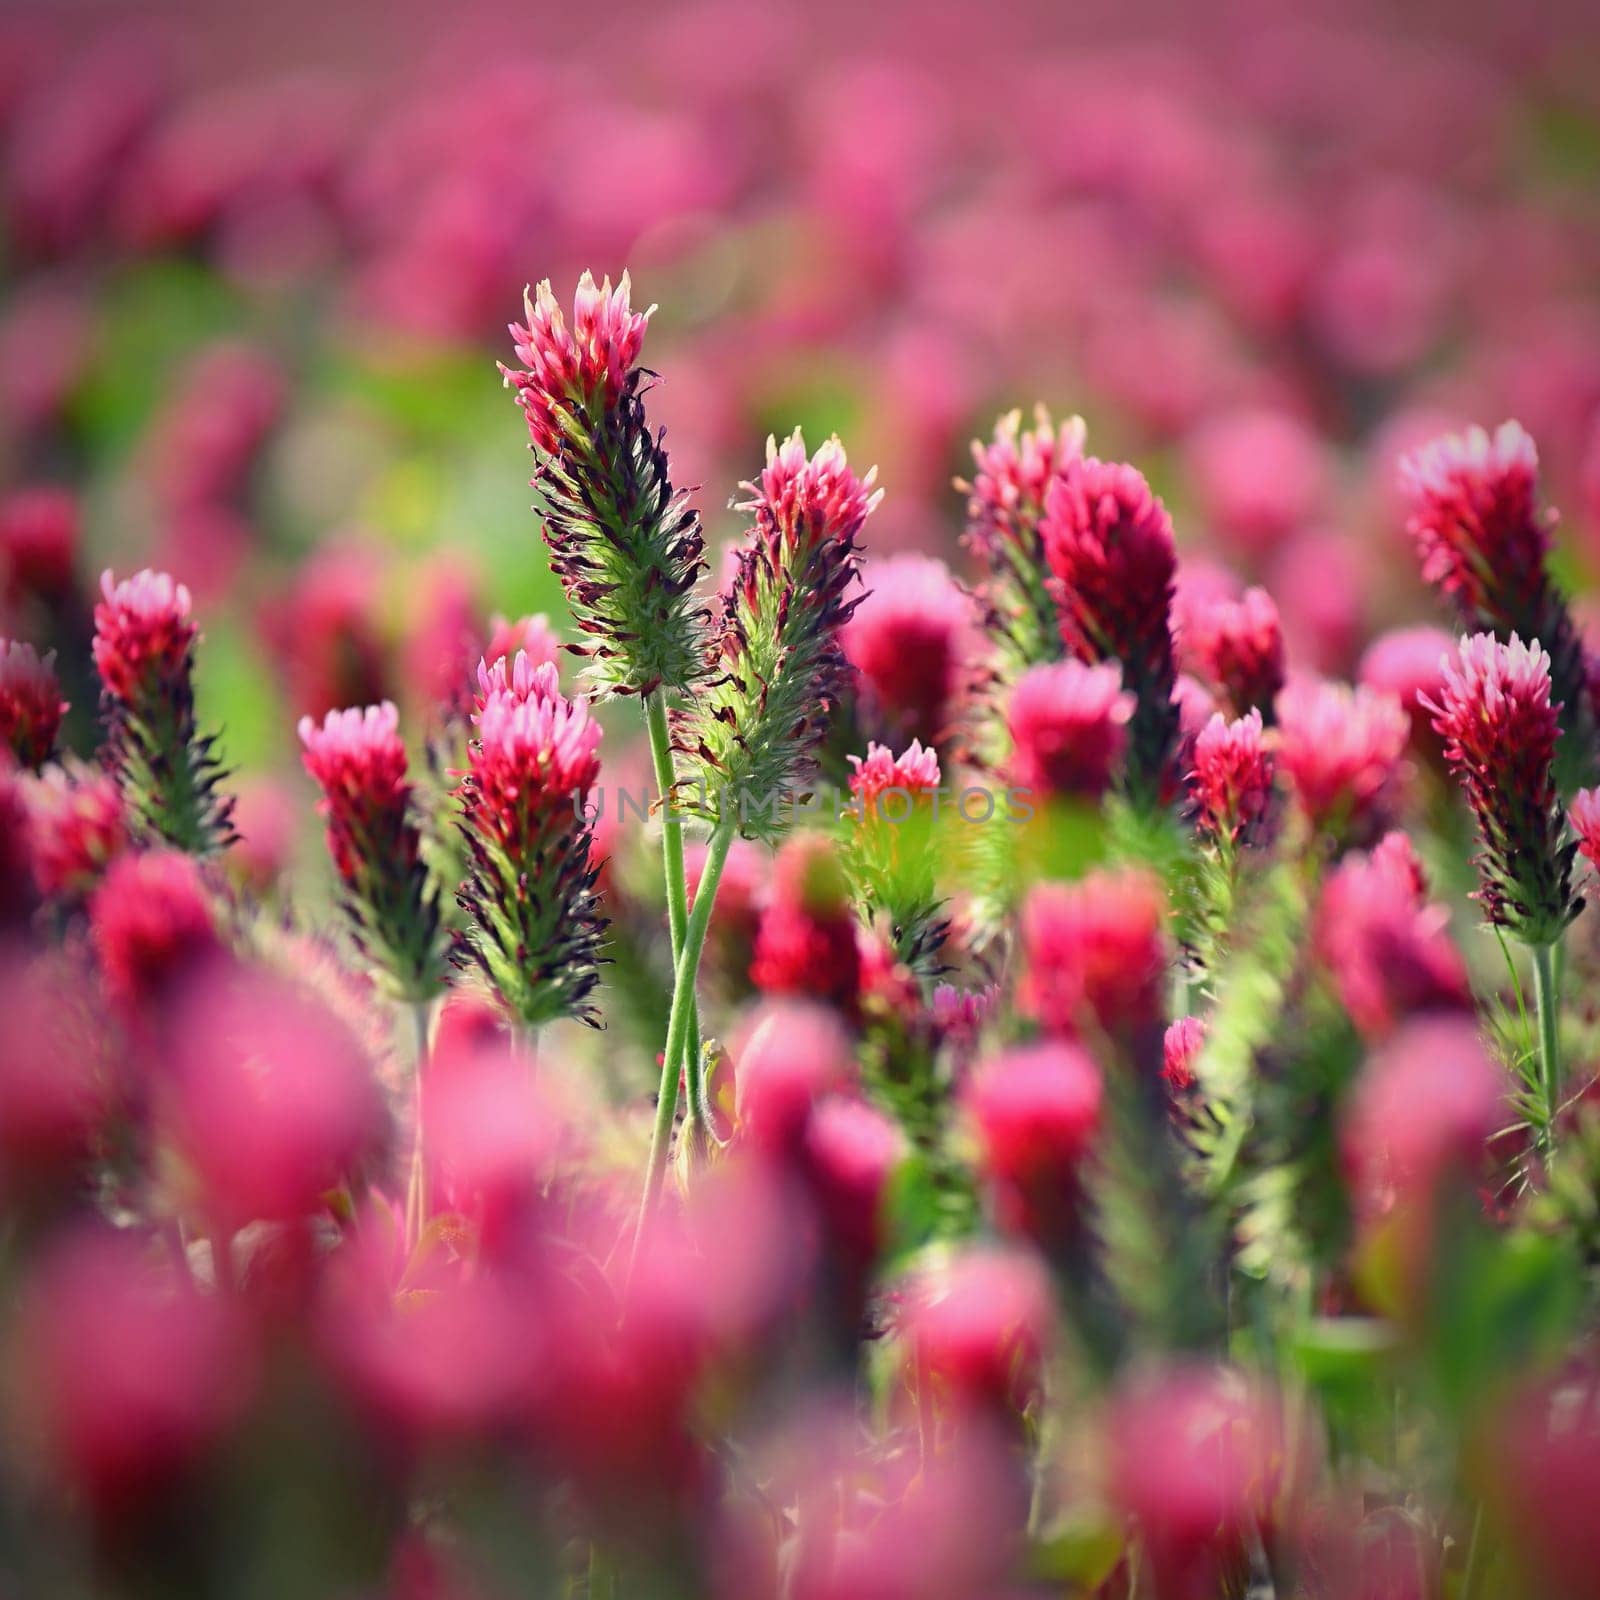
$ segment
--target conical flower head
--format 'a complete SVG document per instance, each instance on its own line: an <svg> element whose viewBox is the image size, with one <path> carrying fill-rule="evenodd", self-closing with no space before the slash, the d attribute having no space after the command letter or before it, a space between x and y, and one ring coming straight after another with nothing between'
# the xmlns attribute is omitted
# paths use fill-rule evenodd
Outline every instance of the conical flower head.
<svg viewBox="0 0 1600 1600"><path fill-rule="evenodd" d="M1550 658L1538 643L1526 644L1515 634L1507 644L1486 633L1464 639L1455 658L1445 660L1443 686L1437 699L1423 698L1445 743L1446 759L1460 782L1478 827L1480 895L1490 922L1534 946L1553 943L1583 906L1571 888L1572 865L1578 844L1568 840L1554 780L1555 751L1561 731L1551 692Z"/></svg>
<svg viewBox="0 0 1600 1600"><path fill-rule="evenodd" d="M1202 835L1228 847L1262 842L1272 802L1273 762L1265 743L1261 712L1253 709L1245 716L1231 722L1219 713L1213 715L1194 742L1188 785L1196 824Z"/></svg>
<svg viewBox="0 0 1600 1600"><path fill-rule="evenodd" d="M1400 779L1409 726L1404 710L1395 696L1367 688L1308 678L1296 678L1277 696L1278 762L1299 805L1311 825L1343 842L1359 842L1379 832L1388 820Z"/></svg>
<svg viewBox="0 0 1600 1600"><path fill-rule="evenodd" d="M463 834L471 856L471 869L458 897L469 918L465 948L523 1024L533 1027L561 1015L593 1019L588 997L595 984L604 921L593 889L600 869L592 859L593 835L584 807L598 775L600 729L583 701L563 697L548 669L522 669L518 660L509 670L510 687L492 686L477 717L477 736L469 746L469 766L461 787ZM517 693L519 677L529 693Z"/></svg>
<svg viewBox="0 0 1600 1600"><path fill-rule="evenodd" d="M1163 505L1134 467L1087 458L1075 463L1052 485L1041 530L1064 642L1069 653L1088 663L1116 661L1137 702L1130 729L1128 787L1136 795L1154 799L1167 787L1179 720L1173 697L1176 675L1170 617L1176 572L1176 555L1171 523Z"/></svg>
<svg viewBox="0 0 1600 1600"><path fill-rule="evenodd" d="M1072 796L1096 801L1110 790L1122 770L1136 704L1134 695L1123 688L1121 669L1115 662L1094 666L1073 660L1036 665L1024 672L1011 692L1006 719L1012 744L1011 777L1014 784L1041 798Z"/></svg>
<svg viewBox="0 0 1600 1600"><path fill-rule="evenodd" d="M841 631L858 604L860 581L859 532L882 495L873 488L874 472L857 477L836 438L809 456L799 429L781 447L769 439L767 465L743 506L754 514L754 526L723 600L715 664L717 672L675 722L678 750L701 766L706 787L737 812L743 832L772 838L781 832L788 798L810 780L830 716L850 684L850 669L841 646Z"/></svg>
<svg viewBox="0 0 1600 1600"><path fill-rule="evenodd" d="M1416 544L1424 578L1453 600L1464 628L1491 632L1503 642L1514 636L1541 644L1549 656L1555 698L1568 739L1562 754L1564 789L1593 770L1593 718L1582 645L1564 600L1549 575L1547 559L1556 516L1539 504L1537 451L1532 439L1516 421L1507 421L1490 434L1480 427L1434 440L1401 462L1401 484L1412 505L1406 525Z"/></svg>
<svg viewBox="0 0 1600 1600"><path fill-rule="evenodd" d="M1006 667L1013 671L1060 656L1061 647L1055 602L1049 592L1041 525L1052 486L1083 454L1085 427L1081 418L1071 417L1057 424L1043 407L1037 407L1032 428L1024 428L1020 410L1001 416L989 441L972 442L975 471L970 483L958 479L956 487L967 494L965 545L982 563L988 573L981 596L992 610Z"/></svg>
<svg viewBox="0 0 1600 1600"><path fill-rule="evenodd" d="M1186 623L1182 643L1186 654L1205 681L1220 691L1237 717L1255 709L1265 718L1272 717L1275 700L1285 681L1285 647L1278 608L1267 590L1255 586L1237 600L1218 599L1200 607Z"/></svg>
<svg viewBox="0 0 1600 1600"><path fill-rule="evenodd" d="M232 841L232 799L218 788L223 775L212 736L201 735L196 722L193 683L194 655L199 636L188 589L165 574L146 569L117 584L108 570L102 577L102 599L95 609L94 661L101 679L113 762L131 815L140 829L196 854L216 852Z"/></svg>
<svg viewBox="0 0 1600 1600"><path fill-rule="evenodd" d="M933 799L942 784L937 753L915 741L897 756L886 745L869 744L866 757L851 756L850 792L859 818L846 843L845 862L863 910L886 915L896 956L912 968L933 962L948 930L940 918L935 863L937 850Z"/></svg>
<svg viewBox="0 0 1600 1600"><path fill-rule="evenodd" d="M41 658L30 644L0 638L0 746L8 747L21 766L37 771L53 754L62 718L69 708L62 699L51 653Z"/></svg>
<svg viewBox="0 0 1600 1600"><path fill-rule="evenodd" d="M320 726L308 717L298 725L306 770L323 791L318 810L327 823L327 842L340 882L344 905L358 945L383 980L401 999L425 999L439 987L439 917L436 894L422 859L420 830L412 816L406 754L393 703L379 705L328 713Z"/></svg>
<svg viewBox="0 0 1600 1600"><path fill-rule="evenodd" d="M604 691L635 694L688 686L703 671L703 616L692 591L703 566L698 515L671 481L667 453L646 422L642 395L644 371L638 363L649 312L633 312L627 274L614 289L607 278L598 289L587 272L579 283L569 327L546 281L526 300L527 323L510 329L522 370L500 369L524 411L538 464L534 485L542 492L545 540L579 629L587 636L592 679Z"/></svg>

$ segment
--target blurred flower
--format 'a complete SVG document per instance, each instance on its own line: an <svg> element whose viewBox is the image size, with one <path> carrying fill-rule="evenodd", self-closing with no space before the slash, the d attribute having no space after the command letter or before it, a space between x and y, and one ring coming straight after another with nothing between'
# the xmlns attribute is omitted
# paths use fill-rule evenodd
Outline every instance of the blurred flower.
<svg viewBox="0 0 1600 1600"><path fill-rule="evenodd" d="M850 669L841 646L841 633L853 613L860 574L858 535L882 495L873 489L875 469L858 478L836 437L809 456L798 428L781 446L769 438L766 469L740 508L754 513L753 535L739 554L737 571L724 594L717 659L720 676L704 685L674 722L675 741L684 754L701 764L722 805L739 805L741 831L776 836L784 797L808 780L832 710L846 693Z"/></svg>
<svg viewBox="0 0 1600 1600"><path fill-rule="evenodd" d="M1517 422L1506 422L1491 436L1480 427L1436 440L1404 459L1400 474L1412 507L1407 527L1416 543L1425 581L1438 586L1453 602L1468 632L1488 631L1503 642L1518 637L1541 644L1549 659L1554 701L1568 738L1566 759L1580 764L1572 770L1588 774L1594 728L1581 643L1565 603L1548 574L1547 561L1554 516L1538 507L1537 453L1533 441Z"/></svg>
<svg viewBox="0 0 1600 1600"><path fill-rule="evenodd" d="M1162 1076L1175 1092L1192 1088L1196 1081L1194 1065L1204 1048L1207 1030L1203 1020L1189 1015L1178 1018L1167 1028L1163 1041L1163 1057Z"/></svg>
<svg viewBox="0 0 1600 1600"><path fill-rule="evenodd" d="M253 1356L237 1312L228 1300L200 1294L137 1234L95 1225L82 1227L55 1242L33 1268L22 1294L16 1352L20 1404L52 1467L110 1518L168 1489L175 1475L194 1464L240 1414L253 1386Z"/></svg>
<svg viewBox="0 0 1600 1600"><path fill-rule="evenodd" d="M1200 516L1213 527L1224 544L1255 555L1270 549L1277 541L1318 519L1326 508L1331 483L1327 453L1318 435L1301 421L1283 411L1254 409L1229 412L1201 423L1185 444L1185 454Z"/></svg>
<svg viewBox="0 0 1600 1600"><path fill-rule="evenodd" d="M292 796L286 784L273 777L257 777L240 783L234 815L237 838L227 855L228 870L250 894L259 897L269 894L285 872L293 853L300 810L297 796Z"/></svg>
<svg viewBox="0 0 1600 1600"><path fill-rule="evenodd" d="M1237 717L1253 710L1270 718L1285 676L1285 648L1277 607L1265 589L1251 587L1239 600L1219 599L1193 609L1186 615L1180 642L1185 658L1193 662L1200 676L1220 690Z"/></svg>
<svg viewBox="0 0 1600 1600"><path fill-rule="evenodd" d="M78 499L69 489L48 484L16 489L0 500L0 592L13 601L28 595L56 603L72 591L80 532L80 516Z"/></svg>
<svg viewBox="0 0 1600 1600"><path fill-rule="evenodd" d="M828 1095L845 1092L855 1084L856 1072L852 1041L835 1012L825 1007L797 999L768 1002L756 1010L740 1029L732 1044L735 1079L737 1137L772 1155L792 1154L801 1147L814 1105Z"/></svg>
<svg viewBox="0 0 1600 1600"><path fill-rule="evenodd" d="M1593 865L1600 869L1600 789L1579 790L1573 797L1567 812L1568 821L1577 839L1579 851Z"/></svg>
<svg viewBox="0 0 1600 1600"><path fill-rule="evenodd" d="M1074 660L1031 667L1015 682L1007 712L1007 724L1013 748L1010 778L1015 785L1044 799L1072 796L1096 801L1108 792L1120 773L1127 747L1129 725L1135 711L1135 697L1122 687L1122 672L1115 661L1094 667Z"/></svg>
<svg viewBox="0 0 1600 1600"><path fill-rule="evenodd" d="M1448 908L1428 904L1420 870L1405 834L1391 833L1368 855L1353 853L1344 859L1324 884L1313 924L1313 945L1357 1028L1369 1039L1385 1037L1407 1016L1438 1011L1471 1014L1473 999L1465 964L1447 930Z"/></svg>
<svg viewBox="0 0 1600 1600"><path fill-rule="evenodd" d="M1411 721L1411 749L1436 761L1442 759L1441 745L1421 696L1436 699L1443 687L1445 658L1456 648L1456 637L1439 628L1426 625L1388 630L1374 639L1361 659L1357 680L1364 686L1397 697Z"/></svg>
<svg viewBox="0 0 1600 1600"><path fill-rule="evenodd" d="M1059 1040L1014 1048L977 1065L967 1082L963 1098L978 1137L980 1169L991 1187L1000 1225L1050 1244L1070 1237L1080 1226L1086 1166L1101 1126L1103 1087L1100 1070L1080 1045Z"/></svg>
<svg viewBox="0 0 1600 1600"><path fill-rule="evenodd" d="M378 618L380 568L377 556L359 544L337 540L323 544L296 569L289 591L267 608L262 620L264 634L282 666L291 711L317 718L343 706L374 704L392 696L393 667Z"/></svg>
<svg viewBox="0 0 1600 1600"><path fill-rule="evenodd" d="M65 766L51 766L26 784L25 795L32 866L40 894L83 899L91 890L108 864L128 843L127 818L119 786L110 773L73 763Z"/></svg>
<svg viewBox="0 0 1600 1600"><path fill-rule="evenodd" d="M486 692L461 789L463 835L471 852L472 870L458 897L469 916L467 951L525 1027L535 1027L558 1016L594 1017L590 1000L605 923L594 890L597 869L592 859L592 829L583 811L599 772L600 729L583 701L564 698L548 665L534 669L520 653L499 687L484 667L481 680Z"/></svg>
<svg viewBox="0 0 1600 1600"><path fill-rule="evenodd" d="M1481 885L1479 896L1491 923L1509 929L1527 944L1553 943L1583 906L1572 891L1571 872L1576 845L1566 841L1554 780L1555 750L1561 731L1551 700L1550 658L1538 644L1526 645L1514 634L1506 645L1487 633L1464 640L1455 658L1446 660L1439 699L1423 698L1445 743L1446 758L1461 784L1477 823L1481 850L1477 860Z"/></svg>
<svg viewBox="0 0 1600 1600"><path fill-rule="evenodd" d="M840 633L844 654L859 674L873 727L894 743L916 740L931 747L948 739L959 709L959 700L981 644L977 605L942 562L919 554L904 554L870 563L862 570L866 593Z"/></svg>
<svg viewBox="0 0 1600 1600"><path fill-rule="evenodd" d="M1398 700L1386 693L1316 679L1296 678L1277 696L1278 761L1299 804L1314 829L1358 841L1382 826L1396 799L1409 723Z"/></svg>
<svg viewBox="0 0 1600 1600"><path fill-rule="evenodd" d="M561 647L559 638L547 617L541 613L512 620L497 612L490 620L487 642L481 656L492 668L501 660L524 654L534 666L548 664L554 666L558 664Z"/></svg>
<svg viewBox="0 0 1600 1600"><path fill-rule="evenodd" d="M420 831L411 813L412 794L396 708L387 702L377 706L328 713L320 728L308 716L299 723L304 765L324 793L317 809L327 822L327 841L341 884L344 906L359 948L400 999L425 1000L439 987L440 923L435 887L422 860Z"/></svg>
<svg viewBox="0 0 1600 1600"><path fill-rule="evenodd" d="M310 1216L378 1150L384 1131L383 1111L370 1063L344 1023L305 986L267 971L218 964L184 988L170 1029L171 1058L160 1067L158 1125L180 1160L197 1209L211 1227L230 1233L255 1220L289 1221Z"/></svg>
<svg viewBox="0 0 1600 1600"><path fill-rule="evenodd" d="M614 291L608 277L598 289L586 271L578 283L570 331L546 280L526 302L526 325L510 328L521 370L500 369L524 411L539 464L536 482L544 499L544 535L579 628L597 686L626 693L651 693L660 685L682 690L703 674L702 613L696 610L694 586L703 567L700 522L685 493L672 486L665 449L646 423L641 391L645 374L638 362L649 313L633 313L626 272Z"/></svg>
<svg viewBox="0 0 1600 1600"><path fill-rule="evenodd" d="M146 569L117 585L108 570L102 577L102 601L96 606L93 657L104 688L112 753L120 785L131 816L142 829L195 853L212 853L230 843L232 800L218 788L222 774L213 738L200 734L195 718L193 671L199 631L190 614L190 592L165 574Z"/></svg>
<svg viewBox="0 0 1600 1600"><path fill-rule="evenodd" d="M1169 957L1165 936L1166 906L1158 882L1141 870L1097 871L1074 883L1041 883L1028 892L1021 911L1021 940L1024 968L1017 1001L1024 1012L1050 1031L1070 1038L1087 1029L1137 1043L1141 1035L1161 1025Z"/></svg>
<svg viewBox="0 0 1600 1600"><path fill-rule="evenodd" d="M54 669L54 653L48 653L41 659L30 644L0 638L0 740L23 766L37 771L53 754L62 718L70 707L61 699L60 688Z"/></svg>
<svg viewBox="0 0 1600 1600"><path fill-rule="evenodd" d="M831 842L821 835L800 834L786 843L775 860L770 891L761 915L750 972L752 982L765 994L807 997L835 1007L853 1019L860 994L861 964L856 916L852 908L843 867Z"/></svg>
<svg viewBox="0 0 1600 1600"><path fill-rule="evenodd" d="M90 902L90 928L108 996L128 1011L139 1011L171 997L177 985L221 949L213 903L193 857L165 848L124 853L111 863Z"/></svg>
<svg viewBox="0 0 1600 1600"><path fill-rule="evenodd" d="M1261 713L1255 709L1231 723L1220 713L1213 716L1194 741L1188 783L1190 800L1199 832L1227 848L1262 842L1271 809L1274 764L1265 742Z"/></svg>
<svg viewBox="0 0 1600 1600"><path fill-rule="evenodd" d="M1050 489L1041 531L1050 574L1050 591L1059 609L1062 637L1070 653L1087 662L1120 663L1124 685L1137 701L1129 729L1128 783L1134 794L1154 799L1166 789L1179 719L1173 699L1176 675L1170 621L1176 562L1170 518L1141 475L1132 467L1085 458L1073 463Z"/></svg>
<svg viewBox="0 0 1600 1600"><path fill-rule="evenodd" d="M763 847L737 837L731 844L719 883L701 968L703 976L713 975L737 997L748 988L750 961L768 891L771 857ZM685 841L685 879L691 912L709 849L703 840Z"/></svg>

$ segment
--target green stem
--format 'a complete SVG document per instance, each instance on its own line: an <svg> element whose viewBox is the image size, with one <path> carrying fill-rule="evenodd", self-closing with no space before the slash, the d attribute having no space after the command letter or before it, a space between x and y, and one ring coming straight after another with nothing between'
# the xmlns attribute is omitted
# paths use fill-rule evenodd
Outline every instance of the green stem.
<svg viewBox="0 0 1600 1600"><path fill-rule="evenodd" d="M1561 1068L1559 1053L1559 997L1555 973L1554 946L1546 944L1533 947L1535 1006L1539 1037L1540 1080L1545 1104L1547 1155L1553 1159L1556 1139L1556 1122L1560 1104Z"/></svg>
<svg viewBox="0 0 1600 1600"><path fill-rule="evenodd" d="M675 777L664 698L659 690L644 697L644 707L655 776L661 807L663 862L670 937L674 974L682 951L688 911L682 825L673 801ZM697 1003L692 993L683 1067L690 1084L689 1105L691 1116L698 1120L701 1115L701 1098L695 1091L700 1067Z"/></svg>
<svg viewBox="0 0 1600 1600"><path fill-rule="evenodd" d="M700 958L719 883L735 831L732 820L722 821L713 835L676 968L667 1039L663 1059L658 1102L645 1185L634 1244L635 1257L664 1179L678 1096L678 1064L682 1058L694 1005L694 993Z"/></svg>
<svg viewBox="0 0 1600 1600"><path fill-rule="evenodd" d="M1480 1548L1484 1513L1481 1500L1475 1507L1460 1594L1460 1600L1475 1600L1480 1566Z"/></svg>
<svg viewBox="0 0 1600 1600"><path fill-rule="evenodd" d="M410 1006L415 1036L415 1054L413 1075L414 1115L413 1144L407 1196L406 1221L409 1246L414 1249L428 1220L428 1206L423 1104L423 1080L429 1054L432 1004L428 1001L417 1001Z"/></svg>

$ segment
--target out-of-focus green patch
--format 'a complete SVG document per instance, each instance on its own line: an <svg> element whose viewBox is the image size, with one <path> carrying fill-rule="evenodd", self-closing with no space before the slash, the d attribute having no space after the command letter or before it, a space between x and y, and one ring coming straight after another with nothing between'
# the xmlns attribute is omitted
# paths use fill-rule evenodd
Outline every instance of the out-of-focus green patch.
<svg viewBox="0 0 1600 1600"><path fill-rule="evenodd" d="M797 368L778 381L759 401L755 415L762 431L781 441L800 426L811 450L835 433L843 439L858 438L864 425L864 388L849 370L835 360Z"/></svg>
<svg viewBox="0 0 1600 1600"><path fill-rule="evenodd" d="M1041 1536L1030 1543L1027 1555L1028 1576L1036 1582L1067 1586L1070 1595L1095 1594L1107 1583L1126 1549L1123 1534L1114 1517L1104 1511L1087 1505L1073 1508Z"/></svg>
<svg viewBox="0 0 1600 1600"><path fill-rule="evenodd" d="M243 332L243 307L233 290L218 276L195 263L168 258L135 265L113 277L100 296L98 325L95 329L92 379L72 398L71 421L95 454L121 454L137 439L161 401L177 367L204 344L229 333Z"/></svg>
<svg viewBox="0 0 1600 1600"><path fill-rule="evenodd" d="M226 768L257 770L277 764L283 757L293 733L272 672L261 654L252 629L243 618L219 618L207 626L196 667L196 700L201 729L219 733L219 746Z"/></svg>
<svg viewBox="0 0 1600 1600"><path fill-rule="evenodd" d="M1580 107L1551 98L1542 98L1526 106L1524 132L1531 164L1537 174L1551 180L1573 183L1591 183L1600 177L1600 122Z"/></svg>

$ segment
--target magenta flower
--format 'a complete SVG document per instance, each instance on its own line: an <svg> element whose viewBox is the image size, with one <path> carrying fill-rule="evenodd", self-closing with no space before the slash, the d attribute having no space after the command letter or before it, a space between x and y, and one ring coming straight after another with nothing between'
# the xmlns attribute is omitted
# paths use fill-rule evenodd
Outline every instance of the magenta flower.
<svg viewBox="0 0 1600 1600"><path fill-rule="evenodd" d="M422 858L421 834L412 814L412 790L407 777L407 760L393 703L328 713L320 727L307 716L298 724L305 768L323 791L318 810L325 820L327 844L340 880L342 901L359 948L399 998L415 1001L427 998L438 988L439 916L435 891Z"/></svg>
<svg viewBox="0 0 1600 1600"><path fill-rule="evenodd" d="M1203 835L1228 848L1261 842L1267 826L1272 802L1273 759L1267 747L1260 711L1254 710L1230 723L1221 713L1215 713L1194 741L1188 787L1197 827Z"/></svg>
<svg viewBox="0 0 1600 1600"><path fill-rule="evenodd" d="M0 591L10 601L32 596L56 605L74 589L74 569L80 538L80 507L72 491L51 484L19 488L0 500Z"/></svg>
<svg viewBox="0 0 1600 1600"><path fill-rule="evenodd" d="M31 859L38 892L47 897L83 898L93 889L108 863L127 846L129 834L125 804L115 776L100 769L74 764L49 766L41 775L26 780L25 798Z"/></svg>
<svg viewBox="0 0 1600 1600"><path fill-rule="evenodd" d="M843 859L862 908L868 915L884 914L895 958L914 970L932 966L949 928L938 916L934 799L941 786L940 762L934 751L914 742L897 757L885 745L869 744L866 758L851 756L850 788L859 823L846 838Z"/></svg>
<svg viewBox="0 0 1600 1600"><path fill-rule="evenodd" d="M41 658L30 644L0 638L0 746L7 746L23 767L37 771L53 755L63 715L69 708L61 696L52 653Z"/></svg>
<svg viewBox="0 0 1600 1600"><path fill-rule="evenodd" d="M1200 1018L1191 1015L1178 1018L1167 1029L1163 1038L1163 1060L1161 1076L1174 1091L1182 1091L1193 1087L1196 1081L1195 1064L1204 1049L1207 1033L1206 1026Z"/></svg>
<svg viewBox="0 0 1600 1600"><path fill-rule="evenodd" d="M1041 532L1063 639L1069 653L1088 663L1117 662L1137 704L1131 721L1127 781L1132 794L1157 800L1167 789L1179 721L1173 697L1176 677L1170 619L1177 559L1170 519L1141 474L1131 467L1084 457L1051 485Z"/></svg>
<svg viewBox="0 0 1600 1600"><path fill-rule="evenodd" d="M1400 780L1409 724L1401 704L1391 695L1317 679L1296 678L1277 697L1278 762L1299 805L1313 827L1341 838L1357 839L1376 831L1386 818Z"/></svg>
<svg viewBox="0 0 1600 1600"><path fill-rule="evenodd" d="M1507 421L1491 435L1479 427L1435 440L1401 462L1401 481L1412 508L1406 525L1417 545L1424 578L1452 600L1467 631L1488 631L1504 642L1515 636L1539 643L1549 655L1555 703L1568 738L1562 760L1577 775L1592 767L1593 724L1582 645L1562 596L1549 575L1547 561L1555 516L1538 505L1538 458L1534 442L1517 422Z"/></svg>
<svg viewBox="0 0 1600 1600"><path fill-rule="evenodd" d="M1568 808L1568 821L1577 839L1579 850L1592 865L1600 869L1600 789L1584 789L1575 794Z"/></svg>
<svg viewBox="0 0 1600 1600"><path fill-rule="evenodd" d="M1456 645L1455 636L1439 628L1427 625L1391 630L1377 637L1362 656L1358 671L1358 681L1367 687L1397 696L1410 719L1412 747L1437 764L1441 755L1440 744L1421 696L1437 697L1443 683L1443 661Z"/></svg>
<svg viewBox="0 0 1600 1600"><path fill-rule="evenodd" d="M677 748L703 767L708 789L716 790L719 804L737 808L740 831L770 838L781 833L786 810L782 801L809 781L833 710L848 690L850 673L840 637L858 602L861 528L883 496L873 488L875 469L858 478L835 437L809 456L798 429L781 447L769 438L766 467L741 508L753 513L754 527L724 596L715 654L718 676L706 683L673 722Z"/></svg>
<svg viewBox="0 0 1600 1600"><path fill-rule="evenodd" d="M865 712L873 728L897 740L914 739L931 746L949 739L961 709L961 699L981 644L977 604L941 561L909 552L869 564L863 571L867 592L842 631L841 642L846 656L859 675Z"/></svg>
<svg viewBox="0 0 1600 1600"><path fill-rule="evenodd" d="M1020 913L1024 972L1018 999L1021 1009L1048 1031L1068 1038L1094 1031L1138 1045L1152 1029L1160 1030L1170 958L1165 935L1166 904L1158 881L1140 870L1097 871L1074 883L1043 883L1031 890Z"/></svg>
<svg viewBox="0 0 1600 1600"><path fill-rule="evenodd" d="M862 951L858 921L851 904L844 864L826 836L800 833L785 843L775 862L771 891L761 915L750 973L751 980L764 994L812 999L831 1005L853 1020L859 1004L862 984Z"/></svg>
<svg viewBox="0 0 1600 1600"><path fill-rule="evenodd" d="M704 565L698 515L670 479L667 452L646 421L642 397L645 373L638 363L649 313L634 313L626 273L614 290L608 278L598 289L587 271L579 281L570 329L546 280L526 301L527 324L510 328L522 370L500 369L525 413L539 469L534 481L543 498L545 540L579 629L591 641L579 651L591 660L591 674L603 690L648 694L661 685L683 689L704 673L703 621L692 590Z"/></svg>
<svg viewBox="0 0 1600 1600"><path fill-rule="evenodd" d="M1116 662L1093 666L1074 660L1031 667L1015 682L1006 715L1012 744L1011 779L1016 786L1045 798L1070 796L1096 800L1108 792L1120 774L1128 746L1129 726L1135 712L1135 696L1122 687L1122 673Z"/></svg>
<svg viewBox="0 0 1600 1600"><path fill-rule="evenodd" d="M1277 606L1266 590L1254 586L1238 599L1218 599L1194 609L1185 620L1181 642L1185 653L1202 677L1221 692L1237 717L1255 709L1265 718L1272 717L1276 698L1285 681L1285 647Z"/></svg>
<svg viewBox="0 0 1600 1600"><path fill-rule="evenodd" d="M897 757L887 746L870 743L866 757L852 756L848 758L854 770L850 779L850 790L866 814L879 815L881 801L888 791L901 791L912 801L938 789L941 779L939 759L935 752L914 741Z"/></svg>
<svg viewBox="0 0 1600 1600"><path fill-rule="evenodd" d="M195 861L185 854L168 848L122 854L110 866L90 902L90 929L108 995L131 1011L157 1003L171 995L176 985L221 951L213 902Z"/></svg>
<svg viewBox="0 0 1600 1600"><path fill-rule="evenodd" d="M1479 829L1480 898L1491 923L1515 932L1526 944L1551 945L1583 906L1573 893L1571 879L1576 843L1565 840L1554 775L1556 747L1562 731L1551 698L1550 658L1537 642L1527 645L1514 634L1508 644L1482 632L1463 641L1455 659L1445 659L1443 685L1437 700L1424 697L1423 704L1433 713L1435 730L1444 738L1446 760L1460 782Z"/></svg>
<svg viewBox="0 0 1600 1600"><path fill-rule="evenodd" d="M481 669L480 681L490 684L469 750L469 768L461 786L462 830L472 856L472 869L459 897L471 921L465 936L467 950L521 1021L531 1028L562 1014L593 1020L588 998L597 980L598 951L605 924L593 889L599 869L592 859L593 830L583 811L599 772L600 729L583 701L562 696L549 665L533 668L521 654L514 662Z"/></svg>
<svg viewBox="0 0 1600 1600"><path fill-rule="evenodd" d="M116 585L109 570L102 577L102 601L96 606L93 657L102 682L113 760L131 816L142 829L192 853L212 853L232 841L232 800L219 790L223 773L215 753L215 740L198 732L193 689L194 654L200 631L192 619L189 590L169 576L146 569Z"/></svg>

